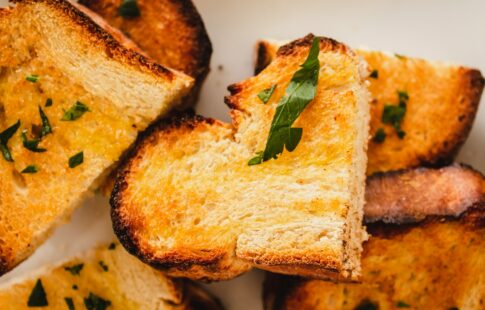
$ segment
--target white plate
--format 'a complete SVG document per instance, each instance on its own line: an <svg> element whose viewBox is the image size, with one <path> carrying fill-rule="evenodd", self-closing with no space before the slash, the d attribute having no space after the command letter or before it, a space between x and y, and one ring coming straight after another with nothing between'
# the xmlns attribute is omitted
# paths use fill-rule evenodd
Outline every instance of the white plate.
<svg viewBox="0 0 485 310"><path fill-rule="evenodd" d="M223 101L227 85L241 80L252 75L253 45L258 38L294 39L311 32L333 38L353 46L366 46L370 48L395 52L406 55L467 65L478 68L485 72L485 1L427 0L408 0L404 1L390 0L348 0L322 1L300 0L296 1L284 0L277 1L263 0L195 0L213 43L212 71L204 86L197 112L203 115L228 120L228 110ZM51 238L29 259L13 271L0 279L0 283L19 275L26 274L42 265L60 260L89 248L93 245L112 238L107 201L99 196L87 201L74 215L71 222L59 228ZM261 309L261 292L262 272L254 271L234 280L208 285L209 289L222 300L227 309L236 310ZM485 173L485 156L482 149L485 138L485 108L481 107L472 132L458 159L471 165Z"/></svg>

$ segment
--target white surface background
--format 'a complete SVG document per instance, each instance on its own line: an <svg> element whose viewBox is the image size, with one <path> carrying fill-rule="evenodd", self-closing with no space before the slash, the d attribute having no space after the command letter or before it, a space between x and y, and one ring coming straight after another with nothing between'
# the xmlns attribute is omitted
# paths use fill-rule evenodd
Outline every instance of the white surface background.
<svg viewBox="0 0 485 310"><path fill-rule="evenodd" d="M311 32L318 35L328 36L353 46L362 46L430 59L446 61L476 67L485 72L485 1L433 0L373 0L361 1L357 0L323 1L300 0L296 1L284 0L277 1L263 0L194 0L203 18L213 43L212 71L203 89L201 100L198 106L198 112L203 115L228 120L228 110L223 101L227 85L252 75L253 45L258 38L294 39ZM40 248L34 255L15 270L0 279L0 284L19 275L27 274L39 266L57 261L86 249L97 243L110 240L112 235L106 198L93 197L75 212L71 222L57 229L53 237ZM209 289L220 297L227 309L240 310L261 309L261 284L264 273L254 271L234 280L208 285ZM485 108L481 107L474 128L458 160L472 165L485 173L485 158L483 149L485 138Z"/></svg>

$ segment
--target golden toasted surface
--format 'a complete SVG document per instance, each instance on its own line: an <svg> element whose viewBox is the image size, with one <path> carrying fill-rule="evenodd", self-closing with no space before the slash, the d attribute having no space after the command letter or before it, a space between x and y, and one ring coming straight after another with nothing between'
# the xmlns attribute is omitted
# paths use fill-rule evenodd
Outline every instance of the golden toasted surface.
<svg viewBox="0 0 485 310"><path fill-rule="evenodd" d="M278 99L282 97L291 77L307 56L312 37L307 37L284 47L271 65L257 76L230 87L232 95L225 99L231 107L234 126L196 116L174 119L154 127L139 143L119 177L112 196L112 216L116 233L126 248L143 260L176 276L213 280L228 279L248 270L253 266L278 272L338 278L357 278L360 248L365 234L361 228L368 118L367 92L363 82L361 62L346 46L329 39L322 39L319 59L321 64L317 95L293 125L304 129L300 144L292 153L285 152L277 159L255 166L248 166L248 162L265 144ZM264 105L256 95L274 84L278 85L270 101Z"/></svg>
<svg viewBox="0 0 485 310"><path fill-rule="evenodd" d="M118 13L123 0L83 0L79 2L100 15L112 26L120 30L151 57L159 63L181 71L196 78L199 83L204 79L209 70L210 57L212 52L211 44L201 17L191 0L138 0L137 3L140 13L139 17L123 17Z"/></svg>
<svg viewBox="0 0 485 310"><path fill-rule="evenodd" d="M129 254L117 242L99 248L57 266L45 268L27 279L19 279L0 287L0 308L5 310L12 309L32 309L27 306L29 298L38 280L40 279L49 309L68 309L65 298L71 299L75 309L84 309L86 300L90 300L89 295L93 294L110 303L110 309L158 309L162 310L181 309L221 309L217 301L190 282L173 280L144 264ZM201 307L194 307L195 303Z"/></svg>
<svg viewBox="0 0 485 310"><path fill-rule="evenodd" d="M108 168L115 163L136 138L138 131L147 127L152 121L178 103L189 91L193 81L190 77L164 68L131 51L124 49L110 36L67 2L59 0L17 1L15 8L0 10L0 133L20 120L20 127L7 143L14 161L10 163L0 156L0 268L0 274L6 272L28 256L47 236L54 227L68 218L72 210L90 190L95 188ZM23 145L21 133L25 130L27 140L41 139L39 146L45 152L34 152ZM69 121L63 120L64 116L79 101L90 111L84 111ZM51 132L44 136L39 133L42 122L40 108L51 126ZM68 159L81 152L84 158L82 164L71 168ZM34 164L39 170L34 174L22 174L23 169ZM35 75L37 79L28 78Z"/></svg>
<svg viewBox="0 0 485 310"><path fill-rule="evenodd" d="M380 221L367 225L371 238L365 243L362 261L362 284L339 284L313 280L299 280L295 278L270 276L265 286L265 305L267 310L286 309L396 309L402 308L419 309L483 309L485 305L485 273L483 269L485 261L485 191L483 176L466 167L452 166L438 170L421 169L399 173L390 173L379 176L379 181L372 177L367 189L371 188L371 193L366 194L367 204L379 205L380 196L394 197L396 205L392 216L395 221L405 219L408 224L384 224L382 220L390 221L388 210L379 211L372 207L371 220L378 221L378 214L382 215ZM413 194L417 197L408 205L397 201L409 199L412 195L405 188L403 196L396 195L394 189L414 181L416 186ZM443 181L456 184L466 179L472 189L459 190L454 193L446 193L449 189ZM409 214L414 214L417 209L420 216L412 223ZM431 195L426 186L433 188L439 192ZM477 197L476 188L480 188L481 198ZM457 209L457 203L463 203L461 207ZM402 180L407 176L409 180Z"/></svg>
<svg viewBox="0 0 485 310"><path fill-rule="evenodd" d="M357 50L356 52L367 61L371 70L377 72L369 77L370 89L373 99L371 106L371 135L374 137L379 129L383 129L387 136L382 144L372 140L369 142L367 174L386 171L416 167L423 165L441 165L451 162L468 135L478 108L485 81L478 70L419 59L393 55L377 51ZM400 139L391 125L382 123L383 108L387 104L398 105L398 91L405 91L409 97L406 112L401 127L406 134L404 138ZM260 41L257 46L256 73L268 65L274 57L279 45L272 41Z"/></svg>

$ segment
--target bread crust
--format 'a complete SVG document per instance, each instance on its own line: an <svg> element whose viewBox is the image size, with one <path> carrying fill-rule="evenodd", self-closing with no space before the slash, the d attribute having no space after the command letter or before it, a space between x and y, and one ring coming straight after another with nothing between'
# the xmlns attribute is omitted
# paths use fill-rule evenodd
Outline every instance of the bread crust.
<svg viewBox="0 0 485 310"><path fill-rule="evenodd" d="M130 185L136 181L131 180L132 174L143 161L145 156L145 152L150 152L151 146L159 145L163 135L167 135L173 131L175 136L187 136L191 133L206 132L217 139L237 140L234 136L249 109L245 104L245 99L248 95L249 89L254 82L250 79L241 83L230 85L229 90L231 95L225 98L226 104L231 108L232 126L215 120L193 115L183 115L167 120L162 121L150 128L137 142L135 149L131 152L118 175L114 190L110 201L112 208L111 213L115 232L122 243L128 251L153 267L166 271L173 276L178 276L207 281L214 281L230 279L248 270L253 266L264 269L284 273L296 273L310 275L323 278L340 278L345 281L355 277L348 274L344 275L342 263L335 259L333 250L329 249L327 254L322 249L318 256L309 254L305 257L293 256L289 254L282 256L270 254L262 255L242 251L239 246L235 246L236 250L225 248L213 248L209 250L193 250L189 248L176 248L172 250L161 250L159 254L152 252L140 230L143 230L143 221L127 209L130 204ZM284 62L287 57L298 55L299 58L303 58L313 39L311 35L296 41L281 49L279 56ZM352 51L342 44L330 39L322 38L321 43L321 50L342 53L356 59ZM163 137L164 141L172 138Z"/></svg>
<svg viewBox="0 0 485 310"><path fill-rule="evenodd" d="M444 185L441 193L408 203L414 208L421 210L419 217L400 216L393 218L394 222L390 224L388 212L372 213L371 222L366 225L371 236L368 243L364 244L363 267L363 284L333 284L326 282L269 274L264 284L263 301L266 310L313 309L354 309L358 303L370 302L379 308L394 309L398 301L404 301L412 307L420 308L429 305L441 309L447 309L454 306L464 309L481 309L484 301L482 268L470 272L469 267L474 264L466 265L467 271L461 270L466 267L458 263L447 265L446 261L474 261L477 267L484 258L483 253L471 251L467 254L467 244L483 244L483 231L485 231L485 190L483 186L485 179L480 173L467 166L461 165L455 165L439 169L412 169L404 171L383 173L373 177L368 182L374 193L367 195L368 203L374 204L379 195L386 195L386 189L392 188L387 195L397 200L407 200L410 194L406 192L401 196L395 194L393 187L401 187L404 179L408 182L420 183L412 194L419 196L430 195L428 187L435 185ZM481 196L477 200L474 187L469 191L458 191L459 197L450 197L446 182L459 183L464 177L481 190ZM425 295L415 301L410 299L421 294L420 288L415 285L412 278L405 283L401 282L409 274L419 274L421 282L429 283ZM443 257L443 249L433 248L430 243L440 244L443 248L452 242L456 242L461 238L461 244L455 247L462 247L460 254L449 253L450 257ZM403 214L410 213L407 205L402 205L400 210ZM446 292L454 292L436 298L447 287L453 287ZM438 209L429 208L430 203L434 205L441 203L442 208ZM446 277L439 277L440 267L447 272ZM456 201L461 201L462 205L458 213L455 205ZM404 257L402 261L394 263L400 256ZM406 266L410 262L416 269ZM432 292L433 298L426 296ZM377 186L383 190L376 191ZM470 194L472 199L466 199Z"/></svg>
<svg viewBox="0 0 485 310"><path fill-rule="evenodd" d="M480 71L475 69L458 66L450 66L407 57L399 59L394 56L384 53L365 50L359 50L355 52L368 61L372 69L383 67L383 70L378 70L378 79L369 78L371 92L375 100L371 110L371 133L375 134L378 128L386 127L381 123L381 113L383 104L391 103L396 100L390 97L387 93L394 95L396 90L404 90L409 85L416 84L409 92L411 102L407 104L419 116L404 124L404 131L410 130L411 134L400 140L388 133L388 138L381 144L369 141L369 160L368 175L375 173L423 166L432 167L438 167L450 164L455 158L470 132L477 112L485 81ZM448 101L448 110L439 112L435 120L437 124L431 124L426 126L423 120L436 113L434 105L444 103L423 91L416 100L413 92L424 86L417 84L411 80L433 74L433 69L437 72L442 69L448 77L437 77L447 83L446 89L437 89L434 93L442 92L444 102ZM255 74L259 73L271 63L278 50L279 42L260 40L256 45ZM420 149L418 145L424 142L403 144L409 136L420 137L433 129L440 133L434 134L431 142L425 144L427 149ZM394 75L383 75L387 72L397 71L401 73ZM413 109L413 105L418 105L419 109ZM413 72L412 76L405 71ZM426 107L425 114L421 111ZM446 73L448 69L451 73Z"/></svg>

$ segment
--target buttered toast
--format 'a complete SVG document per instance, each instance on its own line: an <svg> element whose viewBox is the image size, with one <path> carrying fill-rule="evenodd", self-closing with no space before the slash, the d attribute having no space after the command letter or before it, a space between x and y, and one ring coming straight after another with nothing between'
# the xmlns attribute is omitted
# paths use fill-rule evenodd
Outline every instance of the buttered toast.
<svg viewBox="0 0 485 310"><path fill-rule="evenodd" d="M193 82L192 78L181 73L167 69L122 46L86 16L64 0L18 0L14 7L0 10L0 172L0 274L5 273L31 254L36 247L47 237L52 229L69 218L71 212L87 193L101 182L111 166L116 163L122 154L136 139L138 132L175 106L189 92Z"/></svg>
<svg viewBox="0 0 485 310"><path fill-rule="evenodd" d="M0 309L7 310L32 309L32 307L47 307L51 309L124 309L128 310L147 309L170 310L217 310L222 309L218 301L190 281L174 280L144 264L129 254L116 242L109 245L99 247L56 266L45 267L23 279L17 279L0 287Z"/></svg>
<svg viewBox="0 0 485 310"><path fill-rule="evenodd" d="M369 65L371 73L368 79L370 85L369 89L373 98L371 106L371 141L369 141L367 174L416 167L424 165L435 166L450 163L454 158L470 132L478 107L484 84L484 80L480 72L474 69L375 51L357 50L355 52L365 59ZM264 40L257 43L255 72L259 72L272 61L281 43L271 40ZM401 103L405 104L404 109L399 107Z"/></svg>
<svg viewBox="0 0 485 310"><path fill-rule="evenodd" d="M485 179L477 172L462 166L450 166L438 170L421 169L381 175L368 181L367 204L373 205L364 212L371 236L365 244L362 262L362 283L344 284L269 275L265 285L264 299L266 310L343 309L440 309L480 310L485 308L485 196ZM394 201L391 210L387 208L390 201ZM399 194L397 188L406 188Z"/></svg>
<svg viewBox="0 0 485 310"><path fill-rule="evenodd" d="M291 152L284 152L276 159L266 161L258 165L251 165L251 158L264 146L278 100L283 96L292 76L304 61L314 37L310 36L283 46L273 62L257 76L229 87L231 94L225 101L232 109L233 125L197 116L180 117L155 125L138 143L118 177L111 199L113 224L116 234L126 248L145 262L176 276L207 280L220 280L232 278L255 267L276 272L345 280L359 278L361 243L367 236L362 226L367 141L368 137L369 98L364 79L365 65L348 47L330 39L321 38L319 54L317 46L315 62L321 66L315 97L295 122L295 127L302 128L301 143ZM265 105L257 95L273 86L274 93Z"/></svg>

